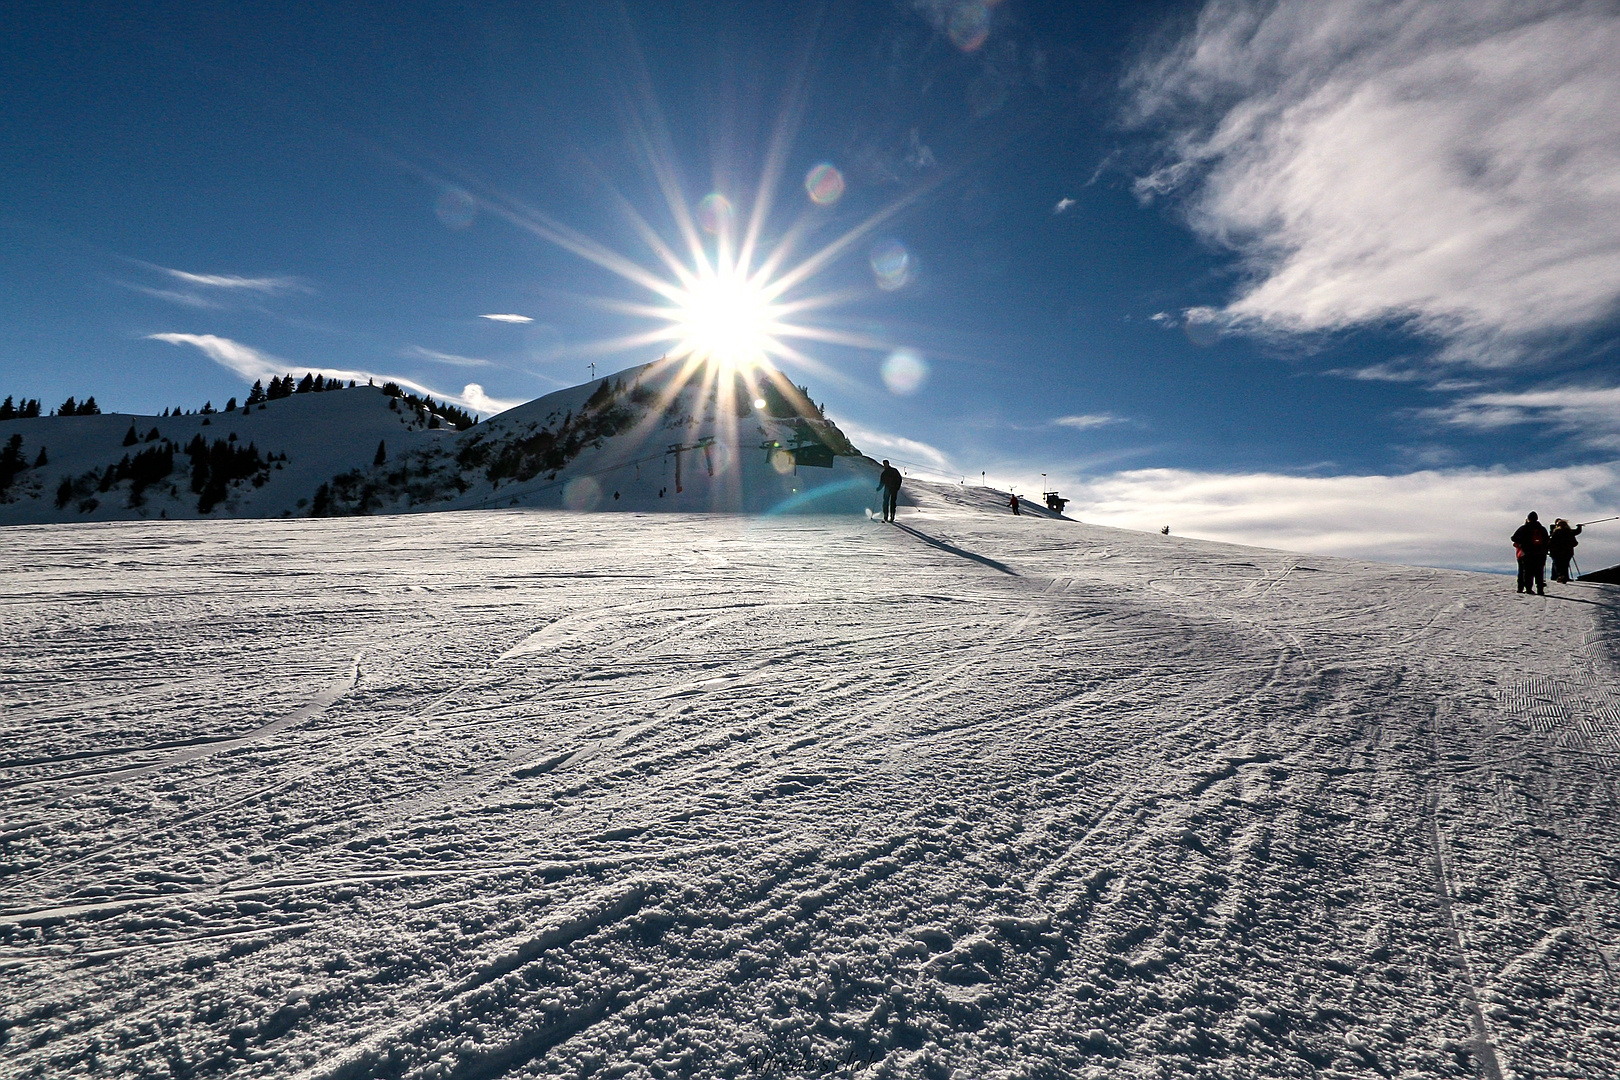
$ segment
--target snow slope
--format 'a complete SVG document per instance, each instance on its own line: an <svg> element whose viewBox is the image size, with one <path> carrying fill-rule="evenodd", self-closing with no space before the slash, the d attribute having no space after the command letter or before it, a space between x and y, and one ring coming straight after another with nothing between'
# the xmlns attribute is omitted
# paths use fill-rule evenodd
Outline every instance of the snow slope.
<svg viewBox="0 0 1620 1080"><path fill-rule="evenodd" d="M410 410L393 409L379 387L358 387L328 392L299 394L255 406L252 411L160 417L119 414L38 418L0 422L0 444L21 433L25 458L33 462L42 447L47 451L48 465L20 473L8 500L0 502L0 524L151 519L307 516L314 491L336 473L356 467L370 467L380 441L397 457L452 441L459 433L449 428L428 429ZM198 513L198 497L189 487L189 463L183 453L177 455L173 474L147 489L140 505L131 505L129 480L76 498L60 509L55 496L62 481L115 465L121 457L168 442L182 449L199 435L207 442L234 437L237 445L253 444L262 455L286 455L268 468L263 485L242 482L232 485L229 497L209 514ZM128 447L122 441L133 426L140 441Z"/></svg>
<svg viewBox="0 0 1620 1080"><path fill-rule="evenodd" d="M523 506L612 511L801 512L863 514L879 505L874 493L879 466L860 452L801 395L766 386L766 409L738 399L703 370L693 373L678 364L651 363L534 400L459 433L371 386L296 395L256 406L250 411L158 418L120 415L0 421L0 444L21 433L25 461L47 449L48 465L25 470L0 503L0 524L167 518L295 517ZM137 494L132 479L114 479L109 471L123 458L166 443L181 449L199 435L278 456L259 476L237 480L221 503L204 509L191 483L191 459L177 453L174 472ZM79 482L72 498L57 499L64 478ZM792 451L803 446L826 449L821 460ZM385 443L385 461L374 463L379 443ZM123 445L132 426L138 442Z"/></svg>
<svg viewBox="0 0 1620 1080"><path fill-rule="evenodd" d="M144 522L14 528L1 532L0 769L0 1075L337 1077L1608 1077L1620 1072L1617 612L1612 592L1582 585L1527 599L1500 577L1354 563L1009 515L976 492L919 485L896 527L857 518L507 511L312 521Z"/></svg>

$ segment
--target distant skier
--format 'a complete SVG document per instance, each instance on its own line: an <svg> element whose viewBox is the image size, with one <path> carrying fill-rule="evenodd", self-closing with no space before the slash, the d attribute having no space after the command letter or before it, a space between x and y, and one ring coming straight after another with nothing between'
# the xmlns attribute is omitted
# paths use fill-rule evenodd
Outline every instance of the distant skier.
<svg viewBox="0 0 1620 1080"><path fill-rule="evenodd" d="M1548 534L1547 549L1552 561L1551 577L1555 582L1567 584L1569 580L1569 565L1573 558L1574 548L1579 545L1576 538L1582 530L1582 525L1571 526L1566 519L1557 518Z"/></svg>
<svg viewBox="0 0 1620 1080"><path fill-rule="evenodd" d="M895 520L898 494L903 482L902 474L890 464L887 458L882 461L883 467L876 490L883 490L883 520L891 523Z"/></svg>
<svg viewBox="0 0 1620 1080"><path fill-rule="evenodd" d="M1009 504L1013 514L1016 516L1021 516L1021 505L1018 497L1015 493L1010 495Z"/></svg>
<svg viewBox="0 0 1620 1080"><path fill-rule="evenodd" d="M1510 539L1514 545L1518 564L1518 594L1535 592L1545 596L1544 571L1548 547L1549 532L1539 522L1537 513L1531 511L1524 522Z"/></svg>

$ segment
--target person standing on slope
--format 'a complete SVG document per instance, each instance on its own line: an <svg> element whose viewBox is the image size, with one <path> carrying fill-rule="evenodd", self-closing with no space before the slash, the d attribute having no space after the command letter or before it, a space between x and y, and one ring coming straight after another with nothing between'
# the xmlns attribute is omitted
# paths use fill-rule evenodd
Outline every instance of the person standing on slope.
<svg viewBox="0 0 1620 1080"><path fill-rule="evenodd" d="M1547 549L1552 561L1551 577L1554 581L1566 585L1569 580L1569 566L1573 556L1574 548L1579 545L1576 538L1583 529L1580 525L1571 526L1566 519L1557 518L1548 534Z"/></svg>
<svg viewBox="0 0 1620 1080"><path fill-rule="evenodd" d="M887 458L882 461L883 468L876 488L883 490L883 521L892 523L895 519L898 494L903 482L902 474L890 464Z"/></svg>
<svg viewBox="0 0 1620 1080"><path fill-rule="evenodd" d="M1020 500L1015 493L1010 495L1009 506L1015 516L1021 516Z"/></svg>
<svg viewBox="0 0 1620 1080"><path fill-rule="evenodd" d="M1544 579L1544 569L1548 546L1548 532L1539 522L1537 514L1532 511L1527 516L1525 523L1512 535L1511 540L1515 547L1518 564L1518 593L1536 592L1545 596Z"/></svg>

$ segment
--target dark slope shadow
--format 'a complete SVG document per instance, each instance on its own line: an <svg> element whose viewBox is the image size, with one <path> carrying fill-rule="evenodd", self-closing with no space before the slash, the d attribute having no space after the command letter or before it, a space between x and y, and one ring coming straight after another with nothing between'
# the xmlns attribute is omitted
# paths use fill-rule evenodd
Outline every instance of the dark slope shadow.
<svg viewBox="0 0 1620 1080"><path fill-rule="evenodd" d="M1000 562L968 551L932 537L914 528L896 521L894 524L899 528L932 546L946 552L984 565L1011 576L1019 576L1017 572Z"/></svg>

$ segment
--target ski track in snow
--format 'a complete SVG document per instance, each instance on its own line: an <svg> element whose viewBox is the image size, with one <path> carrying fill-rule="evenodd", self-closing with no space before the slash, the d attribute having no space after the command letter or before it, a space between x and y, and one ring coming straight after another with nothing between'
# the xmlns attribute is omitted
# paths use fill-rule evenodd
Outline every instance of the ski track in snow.
<svg viewBox="0 0 1620 1080"><path fill-rule="evenodd" d="M901 528L851 519L491 512L388 518L21 527L0 531L0 703L0 1074L470 1079L504 1076L1241 1077L1599 1077L1620 1074L1620 687L1614 669L1620 610L1604 589L1571 585L1544 599L1515 596L1507 578L1364 564L1002 515L974 493L911 483Z"/></svg>

